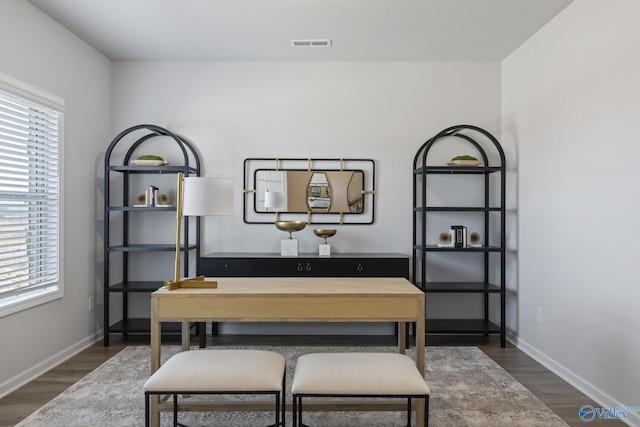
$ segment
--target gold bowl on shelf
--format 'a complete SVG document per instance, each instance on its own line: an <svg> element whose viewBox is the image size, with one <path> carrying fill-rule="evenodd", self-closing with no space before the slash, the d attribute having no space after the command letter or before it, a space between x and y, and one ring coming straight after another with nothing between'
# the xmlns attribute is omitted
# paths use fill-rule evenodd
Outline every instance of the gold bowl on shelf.
<svg viewBox="0 0 640 427"><path fill-rule="evenodd" d="M480 165L480 161L476 160L472 160L463 159L459 160L452 160L448 162L447 161L447 165L452 166L471 166L471 167Z"/></svg>
<svg viewBox="0 0 640 427"><path fill-rule="evenodd" d="M291 232L299 231L305 228L307 223L303 221L281 220L283 221L275 221L275 225L278 229L289 233L289 239L292 239Z"/></svg>
<svg viewBox="0 0 640 427"><path fill-rule="evenodd" d="M331 237L335 235L337 231L334 229L314 229L314 233L315 235L324 239L324 244L327 244L327 238Z"/></svg>

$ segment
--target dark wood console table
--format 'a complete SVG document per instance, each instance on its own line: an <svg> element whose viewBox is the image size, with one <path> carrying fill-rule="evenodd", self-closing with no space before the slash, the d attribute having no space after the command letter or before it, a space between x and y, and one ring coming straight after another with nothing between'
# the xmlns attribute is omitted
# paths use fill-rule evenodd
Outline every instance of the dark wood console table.
<svg viewBox="0 0 640 427"><path fill-rule="evenodd" d="M402 254L378 253L339 253L328 256L320 256L316 254L301 254L297 257L284 257L277 253L212 253L200 257L198 276L203 275L207 277L374 277L398 277L409 278L409 257ZM200 346L204 347L206 334L200 333ZM213 327L216 335L217 327Z"/></svg>
<svg viewBox="0 0 640 427"><path fill-rule="evenodd" d="M409 257L401 254L387 254L373 253L367 254L355 253L333 254L329 256L320 256L316 254L302 254L297 257L285 257L275 253L213 253L201 257L199 275L210 277L374 277L400 277L409 278Z"/></svg>

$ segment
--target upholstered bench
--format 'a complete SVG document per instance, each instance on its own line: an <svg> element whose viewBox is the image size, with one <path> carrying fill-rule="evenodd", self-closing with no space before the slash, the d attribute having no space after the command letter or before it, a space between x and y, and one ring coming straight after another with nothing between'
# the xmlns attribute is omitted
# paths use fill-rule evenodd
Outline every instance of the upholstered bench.
<svg viewBox="0 0 640 427"><path fill-rule="evenodd" d="M165 363L148 379L143 388L145 393L145 426L149 426L150 395L173 395L173 426L182 426L177 421L178 410L178 394L188 395L201 394L273 394L275 399L275 426L285 426L285 357L279 353L257 350L213 350L197 350L181 352L173 356Z"/></svg>
<svg viewBox="0 0 640 427"><path fill-rule="evenodd" d="M293 427L302 427L303 397L349 397L372 398L407 398L407 426L411 427L411 398L423 398L425 403L424 426L428 426L428 402L430 391L423 377L410 357L395 353L317 353L300 356L297 361L292 384L293 406Z"/></svg>

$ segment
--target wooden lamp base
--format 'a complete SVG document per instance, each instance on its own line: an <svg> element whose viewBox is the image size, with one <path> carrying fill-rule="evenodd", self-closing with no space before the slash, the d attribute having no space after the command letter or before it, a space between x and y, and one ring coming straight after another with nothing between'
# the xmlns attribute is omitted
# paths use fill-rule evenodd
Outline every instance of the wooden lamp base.
<svg viewBox="0 0 640 427"><path fill-rule="evenodd" d="M175 281L165 281L164 284L169 290L173 290L181 288L217 288L217 281L209 281L205 280L205 276L199 276L191 278L185 278L181 280Z"/></svg>

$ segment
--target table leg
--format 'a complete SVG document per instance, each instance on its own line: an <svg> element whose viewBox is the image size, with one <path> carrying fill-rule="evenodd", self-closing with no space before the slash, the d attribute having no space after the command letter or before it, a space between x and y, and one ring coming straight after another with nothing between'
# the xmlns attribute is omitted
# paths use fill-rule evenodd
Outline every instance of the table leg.
<svg viewBox="0 0 640 427"><path fill-rule="evenodd" d="M182 338L182 351L186 351L189 350L190 344L190 323L188 322L182 322L181 336Z"/></svg>
<svg viewBox="0 0 640 427"><path fill-rule="evenodd" d="M421 299L418 303L418 317L416 320L416 346L417 362L417 366L420 372L424 375L425 373L425 344L426 346L425 337L425 314L424 299Z"/></svg>
<svg viewBox="0 0 640 427"><path fill-rule="evenodd" d="M199 322L198 326L199 336L199 347L201 348L205 348L206 346L206 331L207 323L205 322Z"/></svg>
<svg viewBox="0 0 640 427"><path fill-rule="evenodd" d="M424 422L424 416L423 416L425 409L425 404L424 399L415 399L417 400L416 405L416 426L419 427L425 427Z"/></svg>
<svg viewBox="0 0 640 427"><path fill-rule="evenodd" d="M150 343L151 355L151 375L157 371L160 367L161 347L161 335L160 337L161 327L158 315L158 298L152 298L151 305ZM151 427L158 427L160 419L159 414L159 395L152 395L150 398L150 423Z"/></svg>
<svg viewBox="0 0 640 427"><path fill-rule="evenodd" d="M418 369L424 377L425 373L426 364L425 353L425 302L424 297L418 299L418 306L416 324L416 349L417 361L416 361ZM416 412L416 421L417 427L424 427L424 415L425 407L423 399L419 399L417 403Z"/></svg>
<svg viewBox="0 0 640 427"><path fill-rule="evenodd" d="M406 344L406 332L405 334L406 327L406 323L404 322L398 322L397 326L398 332L397 336L398 338L398 349L400 354L405 354Z"/></svg>

